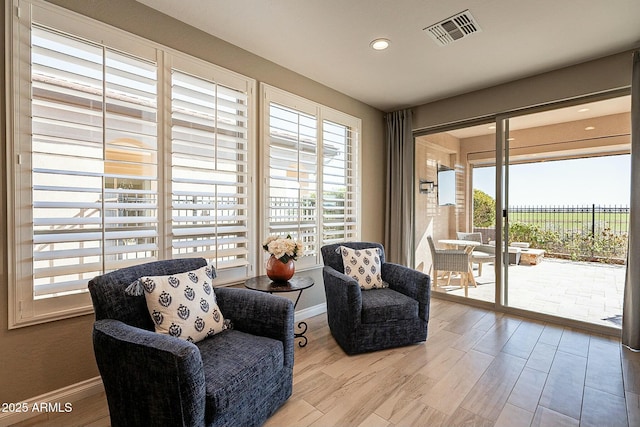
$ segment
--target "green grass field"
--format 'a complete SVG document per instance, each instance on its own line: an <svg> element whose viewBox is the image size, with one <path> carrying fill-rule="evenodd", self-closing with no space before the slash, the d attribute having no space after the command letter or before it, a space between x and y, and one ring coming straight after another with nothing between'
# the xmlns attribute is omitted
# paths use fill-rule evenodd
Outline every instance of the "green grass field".
<svg viewBox="0 0 640 427"><path fill-rule="evenodd" d="M570 212L562 211L558 212L542 211L524 211L522 208L515 211L509 211L509 222L520 222L528 224L534 224L544 229L551 229L555 231L591 231L594 224L596 233L608 229L613 233L620 234L626 234L628 229L629 214L627 209L626 212L592 212L591 208Z"/></svg>

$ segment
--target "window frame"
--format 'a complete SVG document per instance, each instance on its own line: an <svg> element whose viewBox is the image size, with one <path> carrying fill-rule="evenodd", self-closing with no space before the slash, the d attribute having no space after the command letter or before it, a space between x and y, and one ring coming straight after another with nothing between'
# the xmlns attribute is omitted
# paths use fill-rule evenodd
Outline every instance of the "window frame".
<svg viewBox="0 0 640 427"><path fill-rule="evenodd" d="M349 175L355 182L351 186L352 201L355 218L355 231L350 238L343 241L356 241L361 239L361 169L361 146L362 124L361 119L304 98L265 83L260 83L260 104L262 125L260 130L261 152L262 201L259 206L261 221L262 240L269 235L270 226L269 219L270 173L270 107L272 103L301 113L315 116L317 149L316 158L316 195L322 195L324 190L323 168L324 126L325 121L346 126L354 130L352 145L353 166ZM317 249L313 255L299 258L296 264L296 270L302 270L316 268L322 265L321 253L320 248L325 244L323 238L323 203L317 203L316 222L316 245ZM266 263L267 256L266 251L263 255L262 266Z"/></svg>
<svg viewBox="0 0 640 427"><path fill-rule="evenodd" d="M139 262L172 258L171 211L170 182L171 178L171 108L170 90L171 67L173 63L185 64L221 85L231 85L239 91L246 91L248 116L246 128L247 142L247 214L249 225L247 233L248 248L246 273L242 278L237 275L221 276L218 284L223 286L251 276L254 270L256 246L255 220L257 215L254 177L257 171L255 156L257 145L255 127L257 122L256 81L250 78L76 13L39 0L14 0L6 3L7 33L5 60L7 74L6 85L6 154L7 228L8 324L11 329L87 314L93 311L89 293L85 290L80 293L39 299L34 297L33 265L33 235L32 208L31 155L22 151L31 146L31 72L30 68L31 56L30 41L32 25L38 25L128 55L152 60L157 66L157 165L158 201L158 249L154 257L141 259Z"/></svg>

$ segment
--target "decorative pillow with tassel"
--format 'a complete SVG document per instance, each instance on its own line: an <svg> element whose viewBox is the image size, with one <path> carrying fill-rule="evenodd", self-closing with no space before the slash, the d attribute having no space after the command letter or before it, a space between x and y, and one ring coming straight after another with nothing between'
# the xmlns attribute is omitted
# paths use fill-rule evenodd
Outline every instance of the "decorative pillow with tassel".
<svg viewBox="0 0 640 427"><path fill-rule="evenodd" d="M209 265L193 271L166 276L158 276L142 277L134 282L125 290L128 295L140 295L144 294L149 312L154 323L156 332L170 335L193 342L197 342L222 331L228 328L229 322L226 322L217 304L212 282L215 277L215 270Z"/></svg>

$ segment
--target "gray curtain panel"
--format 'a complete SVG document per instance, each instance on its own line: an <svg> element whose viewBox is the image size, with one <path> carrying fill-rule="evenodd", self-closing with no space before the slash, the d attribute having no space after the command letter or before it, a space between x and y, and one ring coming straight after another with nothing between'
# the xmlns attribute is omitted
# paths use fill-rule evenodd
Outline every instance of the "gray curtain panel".
<svg viewBox="0 0 640 427"><path fill-rule="evenodd" d="M413 250L412 228L413 202L414 144L412 133L412 111L408 109L387 113L386 120L387 157L386 177L385 244L386 257L389 262L410 266Z"/></svg>
<svg viewBox="0 0 640 427"><path fill-rule="evenodd" d="M628 248L626 278L624 294L622 332L622 344L636 351L640 351L640 217L640 165L640 50L633 53L631 125L631 177L630 214L628 234Z"/></svg>

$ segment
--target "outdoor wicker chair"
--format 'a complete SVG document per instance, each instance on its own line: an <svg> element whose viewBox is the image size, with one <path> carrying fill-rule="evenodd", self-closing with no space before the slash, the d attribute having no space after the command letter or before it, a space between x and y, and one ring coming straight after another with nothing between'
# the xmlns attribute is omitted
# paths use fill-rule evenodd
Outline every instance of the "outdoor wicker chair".
<svg viewBox="0 0 640 427"><path fill-rule="evenodd" d="M442 278L447 278L446 286L449 286L452 274L455 273L460 273L460 283L465 289L465 296L467 296L469 282L477 286L471 272L471 254L473 247L469 246L464 249L436 249L432 236L427 236L432 256L432 269L433 285L434 291L438 286L438 277L439 273L445 273Z"/></svg>

